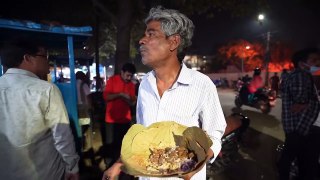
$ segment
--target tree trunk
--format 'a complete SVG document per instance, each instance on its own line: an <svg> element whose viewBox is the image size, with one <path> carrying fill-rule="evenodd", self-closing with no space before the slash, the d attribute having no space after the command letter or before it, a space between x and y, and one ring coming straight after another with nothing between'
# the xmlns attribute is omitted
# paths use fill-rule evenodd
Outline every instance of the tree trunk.
<svg viewBox="0 0 320 180"><path fill-rule="evenodd" d="M100 65L99 56L99 36L100 22L99 18L96 14L95 21L96 19L95 24L96 22L95 27L95 55L96 71L96 89L97 93L102 87L101 88L101 83L102 79L100 77L100 73L99 69Z"/></svg>
<svg viewBox="0 0 320 180"><path fill-rule="evenodd" d="M119 73L123 64L127 62L130 62L129 56L130 44L130 37L131 29L132 25L131 20L133 12L133 7L132 0L118 0L118 8L117 35L117 42L116 46L115 63L115 74Z"/></svg>

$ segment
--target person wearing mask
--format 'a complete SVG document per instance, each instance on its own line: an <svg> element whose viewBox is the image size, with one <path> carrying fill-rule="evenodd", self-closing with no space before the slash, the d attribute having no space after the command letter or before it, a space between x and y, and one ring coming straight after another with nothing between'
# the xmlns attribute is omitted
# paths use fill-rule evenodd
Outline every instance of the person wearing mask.
<svg viewBox="0 0 320 180"><path fill-rule="evenodd" d="M319 50L316 48L308 48L297 52L293 55L292 60L294 65L294 69L288 76L285 81L282 93L282 123L285 134L284 148L278 163L279 177L282 180L289 180L289 175L291 164L294 159L297 159L297 163L299 170L299 179L314 180L317 176L319 166L318 159L319 161L320 143L320 124L319 115L320 105L317 92L311 72L315 69L319 69L320 65L320 59Z"/></svg>
<svg viewBox="0 0 320 180"><path fill-rule="evenodd" d="M186 126L196 126L201 128L206 132L213 142L212 147L208 150L207 159L213 161L217 156L221 149L221 138L223 135L226 127L226 123L217 92L217 89L209 77L197 71L189 69L182 61L183 58L179 58L179 54L190 45L194 27L193 22L183 14L175 10L159 7L150 9L149 16L144 20L147 26L144 37L139 40L142 63L154 69L144 77L140 84L137 105L137 123L148 126L156 122L171 120ZM123 165L120 158L111 168L104 172L103 179L109 179L113 180L120 172L120 167ZM186 174L182 178L186 179L201 180L206 179L206 169L205 164L198 171ZM156 178L139 177L139 179L147 180L160 179ZM171 179L180 179L178 178L163 178L160 180Z"/></svg>
<svg viewBox="0 0 320 180"><path fill-rule="evenodd" d="M132 121L131 112L131 107L136 103L135 87L134 83L131 81L133 76L136 71L135 67L132 63L127 63L122 66L120 74L112 76L108 80L104 91L103 96L106 102L106 115L105 119L106 125L106 145L110 145L110 149L106 148L106 152L107 150L112 155L110 164L112 164L119 158L120 154L121 146L123 137L131 126Z"/></svg>
<svg viewBox="0 0 320 180"><path fill-rule="evenodd" d="M35 42L33 38L21 39L5 44L1 51L1 60L3 65L8 69L3 76L0 77L0 143L1 147L0 154L0 170L1 178L8 180L26 179L27 180L75 180L79 179L78 168L78 162L79 158L75 149L74 138L71 131L68 115L59 89L53 84L41 79L49 73L49 69L48 52L41 43Z"/></svg>

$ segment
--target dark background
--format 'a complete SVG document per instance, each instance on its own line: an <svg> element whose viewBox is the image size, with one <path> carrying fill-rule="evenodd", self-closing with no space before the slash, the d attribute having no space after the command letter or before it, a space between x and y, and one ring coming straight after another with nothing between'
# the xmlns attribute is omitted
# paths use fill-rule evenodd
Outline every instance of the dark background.
<svg viewBox="0 0 320 180"><path fill-rule="evenodd" d="M268 31L272 32L271 40L278 41L282 41L291 44L296 50L308 46L315 46L319 47L320 38L319 34L320 30L320 1L316 0L268 0L268 7L264 13L266 17L265 21L261 24L257 21L257 17L259 10L253 10L254 13L239 17L233 17L230 12L223 11L215 13L213 18L208 18L206 14L196 15L190 16L196 27L192 46L189 51L199 54L214 54L217 48L231 40L242 39L250 41L257 41L264 42L264 38L263 34ZM93 26L93 15L92 2L89 0L32 0L28 1L18 0L14 0L8 1L2 0L0 7L0 18L14 18L24 20L31 20L40 22L49 21L54 21L58 23L69 25L89 25Z"/></svg>

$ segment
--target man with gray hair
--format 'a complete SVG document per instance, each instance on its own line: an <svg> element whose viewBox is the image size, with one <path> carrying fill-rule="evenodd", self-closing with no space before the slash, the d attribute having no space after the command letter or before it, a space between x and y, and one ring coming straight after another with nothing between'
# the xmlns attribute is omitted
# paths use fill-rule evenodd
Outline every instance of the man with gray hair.
<svg viewBox="0 0 320 180"><path fill-rule="evenodd" d="M187 46L191 45L191 40L193 33L194 26L191 20L184 15L175 10L165 9L159 7L150 9L149 15L145 21L147 26L144 37L139 42L143 65L144 64L154 69L144 77L140 85L137 104L137 123L148 126L156 122L171 120L186 126L195 126L200 127L205 131L213 141L213 145L208 152L208 159L214 160L221 149L221 138L224 133L226 123L215 86L207 76L197 71L192 70L186 67L182 62L182 58L177 57ZM112 179L120 173L120 168L122 164L120 160L105 172L103 179ZM198 172L190 173L180 178L197 180L202 179L206 179L206 169L204 165ZM140 177L140 179L158 179L156 178ZM177 178L166 178L169 179L179 179Z"/></svg>

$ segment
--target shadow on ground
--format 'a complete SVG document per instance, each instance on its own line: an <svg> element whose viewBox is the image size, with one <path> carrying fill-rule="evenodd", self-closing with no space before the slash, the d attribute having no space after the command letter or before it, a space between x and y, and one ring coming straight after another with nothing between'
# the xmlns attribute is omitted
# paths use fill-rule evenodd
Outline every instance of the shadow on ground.
<svg viewBox="0 0 320 180"><path fill-rule="evenodd" d="M241 144L238 152L233 158L228 166L224 168L222 172L208 177L209 180L257 180L261 179L272 180L277 180L277 172L275 164L277 159L279 155L276 150L277 146L283 143L277 139L267 135L261 133L251 128L249 128L244 135L243 140Z"/></svg>
<svg viewBox="0 0 320 180"><path fill-rule="evenodd" d="M251 119L253 119L259 124L263 124L263 126L270 128L278 127L280 123L280 122L275 116L268 114L261 114L261 112L254 111L250 110L243 110L240 108L238 108L234 107L233 109L232 107L232 112L236 113L240 113L244 114ZM260 121L262 122L257 122Z"/></svg>

